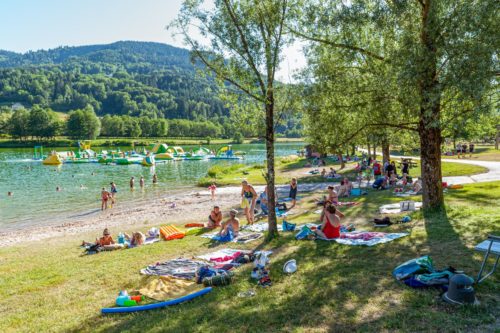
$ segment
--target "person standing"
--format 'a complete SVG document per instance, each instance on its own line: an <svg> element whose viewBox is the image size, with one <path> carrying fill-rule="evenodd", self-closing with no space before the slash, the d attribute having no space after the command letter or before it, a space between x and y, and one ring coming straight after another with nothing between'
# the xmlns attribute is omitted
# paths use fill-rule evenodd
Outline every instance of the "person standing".
<svg viewBox="0 0 500 333"><path fill-rule="evenodd" d="M157 174L155 173L154 173L152 178L152 182L153 184L157 184L158 180L157 178Z"/></svg>
<svg viewBox="0 0 500 333"><path fill-rule="evenodd" d="M144 188L145 180L144 182L144 178L145 177L141 176L140 181L140 187L143 188Z"/></svg>
<svg viewBox="0 0 500 333"><path fill-rule="evenodd" d="M110 193L103 187L101 193L101 209L102 211L108 208L108 201L110 197Z"/></svg>
<svg viewBox="0 0 500 333"><path fill-rule="evenodd" d="M215 193L217 188L215 183L214 182L207 188L210 190L211 196L211 200L214 201L216 197Z"/></svg>
<svg viewBox="0 0 500 333"><path fill-rule="evenodd" d="M380 163L376 160L375 160L373 164L373 173L375 177L376 178L381 175L382 172Z"/></svg>
<svg viewBox="0 0 500 333"><path fill-rule="evenodd" d="M296 198L298 189L298 185L297 180L295 177L291 179L290 186L289 197L291 200L291 205L289 209L289 210L295 207L296 203Z"/></svg>
<svg viewBox="0 0 500 333"><path fill-rule="evenodd" d="M134 188L135 182L135 178L133 177L131 177L130 182L130 189L133 190Z"/></svg>
<svg viewBox="0 0 500 333"><path fill-rule="evenodd" d="M242 196L241 206L244 210L247 220L250 225L254 223L254 212L257 196L256 192L252 185L250 185L245 179L242 183L241 198Z"/></svg>
<svg viewBox="0 0 500 333"><path fill-rule="evenodd" d="M111 182L110 185L111 203L111 209L113 204L114 205L116 201L116 197L117 189L116 184L113 182Z"/></svg>

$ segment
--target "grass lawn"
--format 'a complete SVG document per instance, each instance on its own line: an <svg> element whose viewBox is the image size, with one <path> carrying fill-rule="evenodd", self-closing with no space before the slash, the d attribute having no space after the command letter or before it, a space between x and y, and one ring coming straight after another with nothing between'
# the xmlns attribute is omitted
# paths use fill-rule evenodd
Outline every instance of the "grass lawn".
<svg viewBox="0 0 500 333"><path fill-rule="evenodd" d="M441 302L438 290L416 290L396 282L390 274L394 267L409 259L429 254L437 267L444 268L450 265L475 277L483 258L472 249L489 234L500 234L500 182L467 185L461 190L450 191L445 196L447 213L424 217L418 212L412 214L413 222L390 226L383 231L408 232L411 236L373 247L355 247L320 241L296 241L290 232L269 243L258 241L246 245L274 250L270 266L273 285L267 289L258 288L250 276L251 264L236 270L236 283L226 287L217 287L209 294L185 304L163 309L127 315L100 315L100 308L113 305L115 296L120 289L135 290L149 279L140 275L139 269L157 261L212 251L215 246L207 240L194 236L133 249L80 257L81 250L77 246L86 235L56 238L45 242L0 249L0 306L2 317L0 328L1 332L90 332L328 332L395 332L481 332L498 330L500 307L500 277L498 272L475 289L482 305L454 307ZM374 230L370 223L381 203L400 201L388 191L371 192L359 199L360 205L344 209L346 223L355 223L358 229ZM291 221L299 223L316 221L314 199L319 193L302 196ZM283 263L292 258L298 261L298 271L289 277L282 272ZM255 288L257 295L251 298L238 298L237 293Z"/></svg>
<svg viewBox="0 0 500 333"><path fill-rule="evenodd" d="M229 164L226 166L220 165L210 168L206 176L198 180L198 185L205 187L209 185L214 181L219 185L239 185L243 179L247 179L251 184L257 185L261 185L265 184L264 174L266 170L264 165L255 165ZM312 169L303 166L311 160L303 158L295 158L290 156L279 159L276 164L276 184L284 184L290 181L292 177L300 178L300 183L312 183L329 181L320 175L308 175L307 172ZM488 172L488 169L480 166L448 162L442 162L442 169L443 177L471 175ZM340 163L332 161L331 159L325 159L327 172L331 166L340 174L344 174L352 180L356 180L356 174L354 170L356 163L347 163L344 169L340 170ZM421 172L420 167L420 162L417 160L417 166L409 170L412 177L420 177Z"/></svg>
<svg viewBox="0 0 500 333"><path fill-rule="evenodd" d="M494 146L492 145L476 145L474 150L476 151L472 154L472 157L468 154L466 154L466 159L474 160L493 161L500 161L500 150L496 150ZM457 159L457 158L456 154L455 156L443 156L443 158L450 159Z"/></svg>

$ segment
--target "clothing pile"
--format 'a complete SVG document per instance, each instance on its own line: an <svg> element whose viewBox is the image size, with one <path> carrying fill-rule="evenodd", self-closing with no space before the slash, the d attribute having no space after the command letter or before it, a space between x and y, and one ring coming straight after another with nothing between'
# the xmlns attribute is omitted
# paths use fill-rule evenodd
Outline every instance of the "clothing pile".
<svg viewBox="0 0 500 333"><path fill-rule="evenodd" d="M398 281L402 281L407 285L414 288L437 287L447 291L449 280L454 274L458 273L452 266L442 270L435 269L431 257L427 256L422 256L422 257L410 260L400 265L393 270L392 274Z"/></svg>

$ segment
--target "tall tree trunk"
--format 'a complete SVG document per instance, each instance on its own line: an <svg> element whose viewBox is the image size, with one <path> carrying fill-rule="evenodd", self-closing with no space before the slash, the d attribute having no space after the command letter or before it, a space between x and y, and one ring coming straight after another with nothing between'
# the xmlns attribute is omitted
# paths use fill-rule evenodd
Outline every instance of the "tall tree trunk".
<svg viewBox="0 0 500 333"><path fill-rule="evenodd" d="M354 156L356 153L356 145L352 145L351 148L351 154L349 155Z"/></svg>
<svg viewBox="0 0 500 333"><path fill-rule="evenodd" d="M275 209L276 205L275 190L275 175L274 144L274 95L272 89L268 89L265 108L266 112L266 146L267 168L267 174L266 176L268 199L269 212L268 217L268 239L271 239L278 235L276 214Z"/></svg>
<svg viewBox="0 0 500 333"><path fill-rule="evenodd" d="M367 150L368 156L371 156L371 147L370 142L368 139L367 146Z"/></svg>
<svg viewBox="0 0 500 333"><path fill-rule="evenodd" d="M442 189L441 156L441 141L440 109L441 91L437 75L437 56L436 41L439 35L437 22L435 16L435 5L432 0L423 0L421 36L420 40L422 45L421 66L421 74L419 84L419 90L421 99L420 104L420 111L419 128L421 155L421 170L423 190L423 203L424 209L438 210L444 208L444 201Z"/></svg>
<svg viewBox="0 0 500 333"><path fill-rule="evenodd" d="M373 149L373 159L376 160L377 159L376 148L376 144L374 144Z"/></svg>
<svg viewBox="0 0 500 333"><path fill-rule="evenodd" d="M390 160L390 146L388 141L386 140L385 139L382 143L382 147L383 163L384 163Z"/></svg>
<svg viewBox="0 0 500 333"><path fill-rule="evenodd" d="M337 154L337 156L339 159L341 165L341 169L344 169L345 168L345 164L343 160L342 154Z"/></svg>

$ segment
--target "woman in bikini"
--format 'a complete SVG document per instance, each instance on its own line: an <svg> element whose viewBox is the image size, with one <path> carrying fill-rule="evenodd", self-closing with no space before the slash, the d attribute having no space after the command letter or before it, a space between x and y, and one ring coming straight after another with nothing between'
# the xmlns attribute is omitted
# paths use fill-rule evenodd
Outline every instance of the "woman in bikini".
<svg viewBox="0 0 500 333"><path fill-rule="evenodd" d="M257 196L256 192L252 185L250 185L245 179L242 183L241 198L242 196L241 206L244 210L247 220L248 224L250 225L254 223L254 212Z"/></svg>
<svg viewBox="0 0 500 333"><path fill-rule="evenodd" d="M222 220L222 213L218 205L214 205L213 209L208 217L208 222L207 227L211 229L218 227L219 227Z"/></svg>

